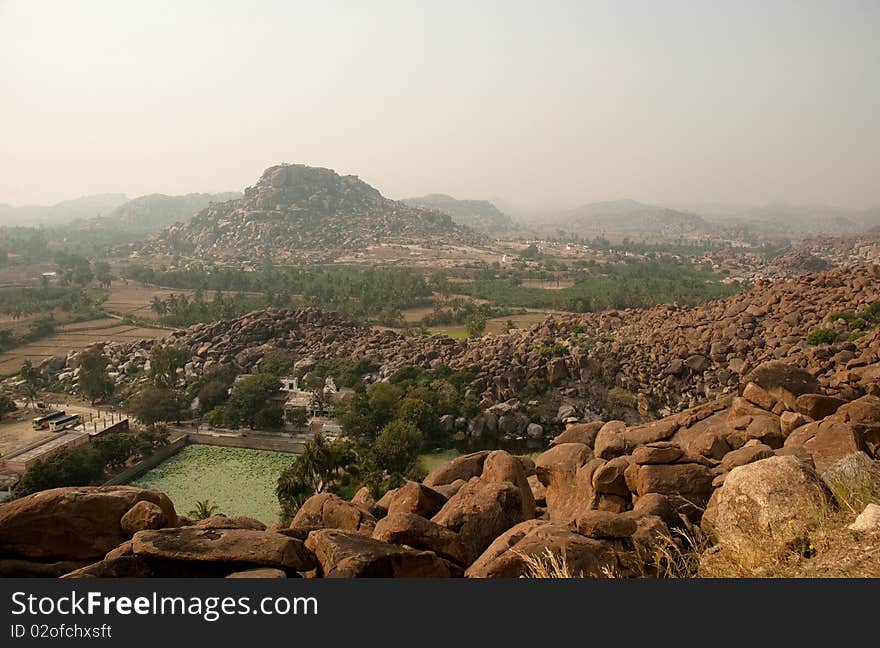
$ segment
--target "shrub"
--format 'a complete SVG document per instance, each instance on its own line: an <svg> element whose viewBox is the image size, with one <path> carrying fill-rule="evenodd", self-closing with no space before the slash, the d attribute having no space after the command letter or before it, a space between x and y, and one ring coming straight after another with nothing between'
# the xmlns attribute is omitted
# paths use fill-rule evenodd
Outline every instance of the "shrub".
<svg viewBox="0 0 880 648"><path fill-rule="evenodd" d="M813 346L824 344L833 344L839 340L839 334L832 329L826 328L819 328L808 334L806 338L807 343Z"/></svg>

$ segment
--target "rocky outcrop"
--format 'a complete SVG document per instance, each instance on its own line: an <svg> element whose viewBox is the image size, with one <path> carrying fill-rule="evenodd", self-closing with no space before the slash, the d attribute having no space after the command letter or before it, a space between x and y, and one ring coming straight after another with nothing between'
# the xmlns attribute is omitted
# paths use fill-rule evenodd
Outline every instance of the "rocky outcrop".
<svg viewBox="0 0 880 648"><path fill-rule="evenodd" d="M160 510L154 514L167 525L177 525L177 515L171 502L163 493L126 486L59 488L40 492L0 505L0 556L10 556L39 561L53 560L98 559L133 535L123 528L122 520L126 518L126 526L132 529L138 524L130 524L134 518L143 519L139 512L131 510L142 502L147 502Z"/></svg>
<svg viewBox="0 0 880 648"><path fill-rule="evenodd" d="M383 197L378 191L355 176L340 176L330 169L311 167L299 164L284 164L267 168L255 186L246 188L242 197L208 206L187 222L172 225L143 244L141 253L158 254L172 253L186 245L200 259L227 260L250 260L268 255L277 261L303 259L303 252L312 252L322 259L328 251L359 249L378 243L464 244L485 242L484 236L454 222L450 216L436 209L415 207Z"/></svg>

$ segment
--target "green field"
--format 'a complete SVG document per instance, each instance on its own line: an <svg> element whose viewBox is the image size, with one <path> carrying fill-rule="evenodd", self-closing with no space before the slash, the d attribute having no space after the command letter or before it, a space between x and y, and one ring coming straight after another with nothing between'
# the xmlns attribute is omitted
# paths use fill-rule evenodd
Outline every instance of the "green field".
<svg viewBox="0 0 880 648"><path fill-rule="evenodd" d="M199 445L188 445L175 455L133 482L132 486L160 490L170 497L179 513L185 515L194 508L198 501L207 499L218 506L218 511L228 516L251 516L267 524L278 519L279 504L275 495L277 477L295 459L293 454L267 451Z"/></svg>

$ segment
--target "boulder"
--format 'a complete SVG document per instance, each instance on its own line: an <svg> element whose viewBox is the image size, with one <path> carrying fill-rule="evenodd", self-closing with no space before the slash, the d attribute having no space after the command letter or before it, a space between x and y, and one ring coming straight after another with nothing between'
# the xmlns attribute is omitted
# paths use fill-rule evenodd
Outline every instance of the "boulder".
<svg viewBox="0 0 880 648"><path fill-rule="evenodd" d="M314 553L319 564L320 576L331 578L362 578L457 577L462 575L461 568L429 551L409 549L370 538L358 533L333 529L321 529L310 532L305 546Z"/></svg>
<svg viewBox="0 0 880 648"><path fill-rule="evenodd" d="M631 459L628 455L610 460L597 467L592 476L592 484L594 492L598 494L609 495L616 495L627 499L631 497L631 492L626 483L625 472L631 463Z"/></svg>
<svg viewBox="0 0 880 648"><path fill-rule="evenodd" d="M497 450L492 452L486 457L481 477L483 481L490 483L500 483L507 482L512 483L520 489L522 498L523 519L529 519L535 517L535 502L526 472L520 459L502 450Z"/></svg>
<svg viewBox="0 0 880 648"><path fill-rule="evenodd" d="M855 521L847 527L849 530L859 532L873 532L880 531L880 505L873 503L869 503L865 508L857 517Z"/></svg>
<svg viewBox="0 0 880 648"><path fill-rule="evenodd" d="M721 466L724 471L729 471L736 467L748 464L763 459L774 456L774 450L763 443L745 444L742 448L730 452L722 458Z"/></svg>
<svg viewBox="0 0 880 648"><path fill-rule="evenodd" d="M315 559L300 540L277 533L244 529L200 529L192 526L173 529L151 530L136 533L132 539L132 554L143 559L160 575L186 576L227 574L234 571L251 567L273 567L290 571L308 571L315 568Z"/></svg>
<svg viewBox="0 0 880 648"><path fill-rule="evenodd" d="M168 521L165 512L157 505L149 501L141 500L125 513L120 521L120 526L125 533L132 535L138 531L150 529L157 529L165 527Z"/></svg>
<svg viewBox="0 0 880 648"><path fill-rule="evenodd" d="M742 466L733 469L717 492L714 503L706 513L709 518L709 531L723 549L734 552L747 564L757 563L766 558L765 554L787 548L818 524L830 495L826 487L813 470L792 456L775 456Z"/></svg>
<svg viewBox="0 0 880 648"><path fill-rule="evenodd" d="M478 478L473 478L454 495L432 519L436 523L458 534L463 544L470 553L471 560L475 559L495 538L511 527L523 520L522 496L520 488L509 482L495 483L487 483Z"/></svg>
<svg viewBox="0 0 880 648"><path fill-rule="evenodd" d="M618 567L617 547L614 543L585 537L559 524L541 520L530 520L517 525L496 539L466 571L465 576L473 578L512 578L543 575L535 572L535 562L539 563L538 570L549 572L545 576L603 577L610 573L615 573ZM553 562L563 573L554 573Z"/></svg>
<svg viewBox="0 0 880 648"><path fill-rule="evenodd" d="M448 499L444 495L420 483L409 481L403 486L395 490L393 495L387 503L387 514L391 515L400 512L412 513L424 517L431 517L439 511Z"/></svg>
<svg viewBox="0 0 880 648"><path fill-rule="evenodd" d="M112 558L108 558L64 574L61 578L69 579L90 578L149 578L155 575L148 563L139 557L133 556L120 556Z"/></svg>
<svg viewBox="0 0 880 648"><path fill-rule="evenodd" d="M763 389L778 400L782 401L791 409L796 409L796 397L806 394L819 393L819 384L816 378L808 372L798 367L779 361L769 361L758 366L743 378L742 384L746 385L750 382Z"/></svg>
<svg viewBox="0 0 880 648"><path fill-rule="evenodd" d="M639 464L662 464L673 463L679 460L685 454L677 444L671 442L661 441L651 443L637 447L632 454L632 462Z"/></svg>
<svg viewBox="0 0 880 648"><path fill-rule="evenodd" d="M353 504L342 499L331 493L319 493L311 497L302 504L290 524L290 528L304 527L309 528L331 528L355 531L367 535L371 534L376 522L373 515Z"/></svg>
<svg viewBox="0 0 880 648"><path fill-rule="evenodd" d="M630 537L636 532L637 526L635 519L624 514L614 513L598 510L593 510L585 513L577 518L574 525L578 533L590 537L602 539L622 539Z"/></svg>
<svg viewBox="0 0 880 648"><path fill-rule="evenodd" d="M580 443L592 448L599 430L603 427L604 423L601 421L586 423L576 423L567 426L564 431L550 441L549 448L565 443Z"/></svg>
<svg viewBox="0 0 880 648"><path fill-rule="evenodd" d="M593 447L593 451L596 457L603 459L611 459L626 453L626 443L623 434L626 429L626 424L622 421L615 420L605 423L598 432L595 439Z"/></svg>
<svg viewBox="0 0 880 648"><path fill-rule="evenodd" d="M253 568L234 572L225 576L225 578L232 579L284 579L288 577L284 570L273 568Z"/></svg>
<svg viewBox="0 0 880 648"><path fill-rule="evenodd" d="M826 469L821 475L822 480L830 490L840 506L852 509L872 500L880 502L880 462L872 460L863 452L856 452L843 457Z"/></svg>
<svg viewBox="0 0 880 648"><path fill-rule="evenodd" d="M131 536L121 527L121 519L138 501L147 501L159 507L170 525L176 525L177 516L172 503L163 493L126 486L107 486L103 487L73 487L53 489L36 493L0 505L0 555L17 556L38 559L99 559Z"/></svg>
<svg viewBox="0 0 880 648"><path fill-rule="evenodd" d="M678 463L676 464L656 464L640 465L635 476L636 491L639 497L652 493L659 493L667 496L676 510L693 520L697 520L713 491L712 481L715 476L708 467L698 463Z"/></svg>
<svg viewBox="0 0 880 648"><path fill-rule="evenodd" d="M431 472L423 481L426 486L433 487L452 483L460 479L466 481L478 476L482 473L484 461L491 451L481 451L458 457Z"/></svg>
<svg viewBox="0 0 880 648"><path fill-rule="evenodd" d="M592 475L596 468L605 462L598 460L592 461L592 453L586 445L577 443L568 443L558 445L543 453L536 459L536 476L546 488L545 500L550 520L568 524L579 512L593 508L591 504L594 496L592 485Z"/></svg>
<svg viewBox="0 0 880 648"><path fill-rule="evenodd" d="M818 394L804 394L797 397L795 404L795 410L799 413L814 420L819 420L832 415L846 402L841 399L836 397Z"/></svg>
<svg viewBox="0 0 880 648"><path fill-rule="evenodd" d="M393 544L404 545L417 549L431 551L443 558L464 566L468 565L473 559L471 552L465 547L458 534L432 521L418 515L408 512L395 512L378 521L372 536L374 539Z"/></svg>

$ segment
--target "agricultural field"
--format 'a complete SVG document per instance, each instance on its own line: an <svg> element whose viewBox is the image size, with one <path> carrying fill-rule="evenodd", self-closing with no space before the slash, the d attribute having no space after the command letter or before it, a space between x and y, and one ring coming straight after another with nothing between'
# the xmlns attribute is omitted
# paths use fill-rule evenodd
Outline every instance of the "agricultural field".
<svg viewBox="0 0 880 648"><path fill-rule="evenodd" d="M190 298L195 294L195 290L183 289L168 289L146 286L133 282L116 281L111 284L108 298L103 305L106 310L123 315L129 315L142 319L156 319L157 315L151 308L152 301L156 296L164 300L172 294L185 295ZM212 298L211 294L206 294L204 300L208 301Z"/></svg>
<svg viewBox="0 0 880 648"><path fill-rule="evenodd" d="M144 339L159 339L169 334L167 329L132 326L114 318L105 318L60 326L54 334L0 353L0 376L9 376L18 372L27 358L35 365L50 357L67 354L71 351L81 350L96 342L108 341L125 342L133 342Z"/></svg>
<svg viewBox="0 0 880 648"><path fill-rule="evenodd" d="M294 455L288 453L204 445L188 445L178 453L130 484L137 487L160 490L170 497L179 513L185 515L196 507L197 502L207 499L218 506L218 511L228 516L250 516L268 524L278 519L279 504L275 494L276 483L279 476L294 460Z"/></svg>

